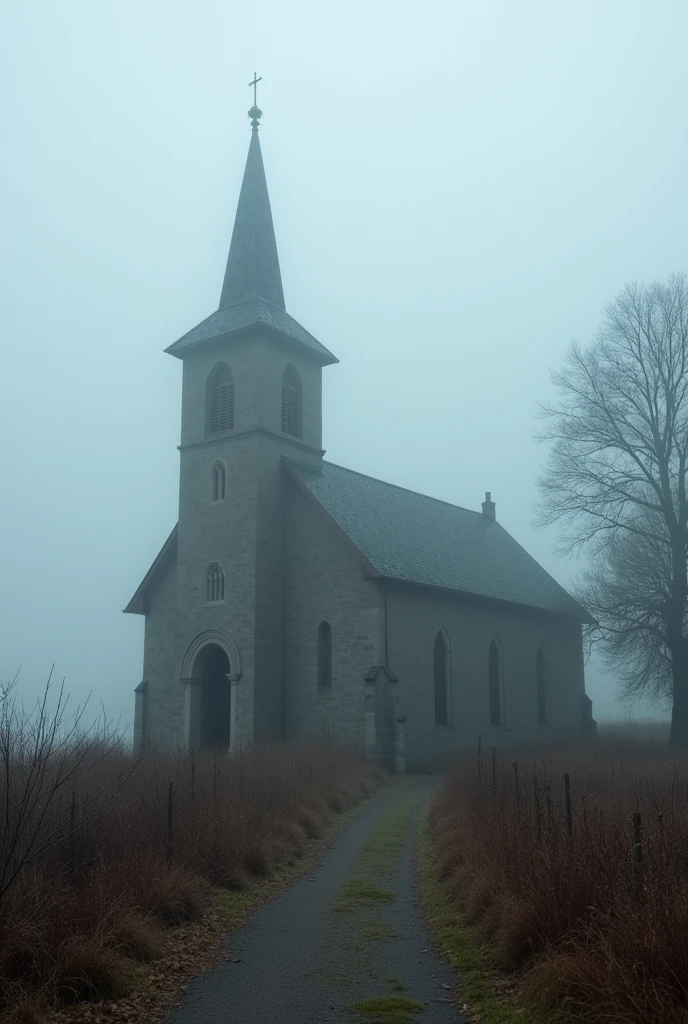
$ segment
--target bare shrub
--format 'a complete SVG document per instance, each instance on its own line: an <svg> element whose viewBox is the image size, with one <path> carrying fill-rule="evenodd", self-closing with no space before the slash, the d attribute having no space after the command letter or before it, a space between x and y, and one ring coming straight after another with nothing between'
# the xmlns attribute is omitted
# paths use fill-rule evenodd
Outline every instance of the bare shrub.
<svg viewBox="0 0 688 1024"><path fill-rule="evenodd" d="M214 886L241 888L247 883L247 873L262 875L276 865L304 853L306 834L315 835L334 796L344 806L374 789L379 775L355 753L332 745L288 746L281 743L231 755L226 752L166 756L149 749L139 759L125 752L113 732L102 725L82 730L83 715L68 715L63 694L59 694L51 712L49 699L26 711L10 692L0 703L0 1017L29 1021L41 1005L49 1007L78 999L113 999L125 993L134 981L133 964L155 958L162 949L163 928L201 918Z"/></svg>
<svg viewBox="0 0 688 1024"><path fill-rule="evenodd" d="M430 816L439 872L465 918L492 947L497 960L506 968L524 968L524 994L532 1004L547 1011L564 1008L567 1016L597 1024L642 1024L653 1019L668 1024L684 1024L688 1016L688 758L659 746L625 739L605 741L582 748L499 754L493 784L491 764L466 756L442 787ZM570 835L565 802L564 774L570 777L571 806ZM640 813L641 847L636 850L633 814Z"/></svg>

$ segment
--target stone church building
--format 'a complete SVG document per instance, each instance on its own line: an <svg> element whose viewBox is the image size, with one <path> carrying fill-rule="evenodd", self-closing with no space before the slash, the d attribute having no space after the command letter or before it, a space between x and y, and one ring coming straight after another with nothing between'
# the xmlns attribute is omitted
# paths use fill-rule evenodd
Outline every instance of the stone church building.
<svg viewBox="0 0 688 1024"><path fill-rule="evenodd" d="M431 766L465 745L535 742L594 726L585 693L581 627L587 612L499 525L489 492L480 511L464 509L324 461L321 431L321 373L339 360L287 313L258 132L260 110L251 108L252 132L218 310L165 350L183 363L179 520L124 611L145 615L144 679L136 689L135 743L234 749L267 739L330 736L363 749L385 766L414 769Z"/></svg>

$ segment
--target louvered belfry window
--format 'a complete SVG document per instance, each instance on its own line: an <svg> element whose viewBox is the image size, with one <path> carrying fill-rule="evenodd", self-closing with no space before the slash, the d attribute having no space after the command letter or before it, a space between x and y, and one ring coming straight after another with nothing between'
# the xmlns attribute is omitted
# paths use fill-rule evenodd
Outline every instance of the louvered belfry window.
<svg viewBox="0 0 688 1024"><path fill-rule="evenodd" d="M281 428L283 432L299 438L301 434L301 382L295 367L289 366L283 375L282 388Z"/></svg>
<svg viewBox="0 0 688 1024"><path fill-rule="evenodd" d="M207 434L219 433L234 429L235 386L230 368L223 364L219 364L210 376L207 399L208 403Z"/></svg>

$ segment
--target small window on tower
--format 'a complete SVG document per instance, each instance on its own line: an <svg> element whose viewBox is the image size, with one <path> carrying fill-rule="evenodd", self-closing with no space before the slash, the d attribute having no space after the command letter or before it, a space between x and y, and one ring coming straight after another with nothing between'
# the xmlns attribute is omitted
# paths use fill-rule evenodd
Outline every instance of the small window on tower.
<svg viewBox="0 0 688 1024"><path fill-rule="evenodd" d="M235 386L231 371L226 364L220 363L215 368L208 379L206 399L206 431L208 435L225 432L233 429L234 423Z"/></svg>
<svg viewBox="0 0 688 1024"><path fill-rule="evenodd" d="M226 471L223 463L218 462L213 465L211 473L211 498L212 502L224 501L225 497L225 491Z"/></svg>
<svg viewBox="0 0 688 1024"><path fill-rule="evenodd" d="M225 585L225 579L223 571L219 564L215 563L210 565L206 573L205 580L205 599L206 603L217 603L224 601Z"/></svg>
<svg viewBox="0 0 688 1024"><path fill-rule="evenodd" d="M281 427L283 432L297 437L301 437L301 400L302 394L301 381L297 371L293 366L288 366L284 373L282 383L282 393Z"/></svg>

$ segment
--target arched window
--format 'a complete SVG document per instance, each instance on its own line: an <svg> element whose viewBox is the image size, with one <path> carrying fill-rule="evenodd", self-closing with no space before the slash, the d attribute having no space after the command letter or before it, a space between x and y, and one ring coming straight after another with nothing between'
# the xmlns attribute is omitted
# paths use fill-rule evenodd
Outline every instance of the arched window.
<svg viewBox="0 0 688 1024"><path fill-rule="evenodd" d="M545 727L548 723L548 694L547 663L544 649L541 644L537 651L536 660L536 676L537 696L538 724Z"/></svg>
<svg viewBox="0 0 688 1024"><path fill-rule="evenodd" d="M221 566L216 563L212 563L209 567L206 573L205 580L205 599L206 603L215 603L224 601L225 587L225 577Z"/></svg>
<svg viewBox="0 0 688 1024"><path fill-rule="evenodd" d="M301 411L302 387L300 377L294 366L289 365L283 374L281 396L282 405L281 410L281 428L283 432L297 437L301 437Z"/></svg>
<svg viewBox="0 0 688 1024"><path fill-rule="evenodd" d="M211 499L213 502L224 501L225 497L226 472L224 464L220 462L216 462L213 466L211 472Z"/></svg>
<svg viewBox="0 0 688 1024"><path fill-rule="evenodd" d="M210 435L225 432L234 428L234 422L235 387L233 376L229 367L223 363L219 363L213 370L208 379L206 391L206 434Z"/></svg>
<svg viewBox="0 0 688 1024"><path fill-rule="evenodd" d="M322 621L318 627L317 638L317 670L318 688L322 690L331 689L332 683L332 638L331 627L327 621Z"/></svg>
<svg viewBox="0 0 688 1024"><path fill-rule="evenodd" d="M489 691L490 713L490 724L495 725L503 724L502 665L502 656L496 636L490 644L489 653Z"/></svg>
<svg viewBox="0 0 688 1024"><path fill-rule="evenodd" d="M442 629L436 635L434 646L434 687L435 721L437 725L447 725L450 719L449 708L450 683L449 660L449 645L446 635Z"/></svg>

